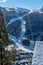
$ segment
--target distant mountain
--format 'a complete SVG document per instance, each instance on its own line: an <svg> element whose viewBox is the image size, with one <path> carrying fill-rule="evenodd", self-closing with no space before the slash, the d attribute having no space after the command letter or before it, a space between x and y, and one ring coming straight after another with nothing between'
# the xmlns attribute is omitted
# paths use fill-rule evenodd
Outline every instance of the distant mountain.
<svg viewBox="0 0 43 65"><path fill-rule="evenodd" d="M36 40L37 40L39 36L41 33L42 31L43 33L43 12L42 14L43 10L43 6L41 9L33 11L22 8L17 8L19 7L13 8L9 8L5 7L7 8L1 7L1 9L4 15L6 22L9 24L8 29L9 34L11 31L11 34L17 37L18 39L20 36L22 25L25 26L25 28L23 27L25 31L26 29L26 31L22 33L24 33L23 37L28 37L26 38L32 39L32 35L35 41ZM22 24L22 21L25 21L25 25L24 23Z"/></svg>
<svg viewBox="0 0 43 65"><path fill-rule="evenodd" d="M41 12L43 12L43 5L40 9Z"/></svg>

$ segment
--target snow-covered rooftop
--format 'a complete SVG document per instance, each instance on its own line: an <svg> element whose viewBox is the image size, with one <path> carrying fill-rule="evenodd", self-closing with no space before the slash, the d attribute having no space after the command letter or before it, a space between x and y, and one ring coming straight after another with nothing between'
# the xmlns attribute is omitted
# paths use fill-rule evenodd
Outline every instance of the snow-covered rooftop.
<svg viewBox="0 0 43 65"><path fill-rule="evenodd" d="M34 53L33 58L32 65L43 65L43 41L37 41L35 45Z"/></svg>

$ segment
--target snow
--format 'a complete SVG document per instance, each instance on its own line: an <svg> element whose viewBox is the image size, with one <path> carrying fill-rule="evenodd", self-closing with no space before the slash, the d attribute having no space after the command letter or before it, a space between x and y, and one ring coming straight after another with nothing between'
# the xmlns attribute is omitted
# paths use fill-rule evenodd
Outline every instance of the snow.
<svg viewBox="0 0 43 65"><path fill-rule="evenodd" d="M32 53L34 52L30 50L26 48L22 45L18 43L16 43L16 48L17 52L19 50L21 50L25 52L31 53L32 52ZM11 48L14 47L14 45L10 45L8 46L7 46L5 50L11 51L9 50L13 49ZM14 41L14 40L13 39L13 41Z"/></svg>
<svg viewBox="0 0 43 65"><path fill-rule="evenodd" d="M15 7L15 11L18 12L19 12L17 7Z"/></svg>
<svg viewBox="0 0 43 65"><path fill-rule="evenodd" d="M29 14L29 12L27 13L26 14L22 16L22 19Z"/></svg>
<svg viewBox="0 0 43 65"><path fill-rule="evenodd" d="M33 11L32 10L28 13L32 13Z"/></svg>
<svg viewBox="0 0 43 65"><path fill-rule="evenodd" d="M34 42L32 40L30 46L23 46L20 41L20 44L18 40L15 36L11 35L10 34L10 39L12 39L15 43L16 41L16 48L17 52L19 50L21 50L25 52L31 53L32 52L33 54L33 45L32 45ZM10 45L7 47L6 48L7 50L11 50L11 48L15 46L12 45L14 44Z"/></svg>
<svg viewBox="0 0 43 65"><path fill-rule="evenodd" d="M37 41L35 44L35 46L33 58L32 65L43 65L43 41Z"/></svg>
<svg viewBox="0 0 43 65"><path fill-rule="evenodd" d="M10 9L8 8L5 9L8 11L10 11Z"/></svg>
<svg viewBox="0 0 43 65"><path fill-rule="evenodd" d="M28 59L22 59L24 60L20 60L19 64L24 63L28 63L29 62Z"/></svg>
<svg viewBox="0 0 43 65"><path fill-rule="evenodd" d="M38 12L43 14L43 12L39 11Z"/></svg>
<svg viewBox="0 0 43 65"><path fill-rule="evenodd" d="M30 40L30 45L28 46L23 46L26 48L34 52L34 41Z"/></svg>
<svg viewBox="0 0 43 65"><path fill-rule="evenodd" d="M17 14L17 18L12 18L12 19L10 19L9 23L8 23L8 25L12 24L13 22L16 22L17 20L21 20L21 31L20 31L20 36L18 40L15 36L10 35L10 37L13 41L16 42L16 46L18 47L15 49L20 50L20 49L26 52L33 52L33 44L34 44L34 42L30 41L30 46L24 46L21 44L21 40L23 38L26 31L25 24L26 24L26 21L23 19L25 16L28 16L29 12L24 15L22 17L19 16L19 14ZM29 25L31 25L29 21ZM7 9L8 10L8 9ZM16 10L17 10L17 9ZM28 17L29 18L29 17ZM30 21L30 20L29 20ZM10 48L11 48L11 47Z"/></svg>
<svg viewBox="0 0 43 65"><path fill-rule="evenodd" d="M22 45L18 43L16 43L17 49L18 50L22 50L26 52L30 52L28 53L34 52L26 48Z"/></svg>
<svg viewBox="0 0 43 65"><path fill-rule="evenodd" d="M11 51L14 46L15 45L10 45L6 47L5 50Z"/></svg>
<svg viewBox="0 0 43 65"><path fill-rule="evenodd" d="M20 38L24 38L23 37L26 31L26 30L25 26L26 22L27 21L21 20L21 27Z"/></svg>
<svg viewBox="0 0 43 65"><path fill-rule="evenodd" d="M17 18L14 18L10 19L9 23L7 24L9 25L18 20L21 20L22 23L22 19L29 14L29 12L27 13L21 17L21 15L20 17L18 13L17 16ZM7 11L9 11L9 8L6 8ZM24 23L25 25L25 20Z"/></svg>
<svg viewBox="0 0 43 65"><path fill-rule="evenodd" d="M13 23L14 22L18 20L20 20L28 14L29 13L26 14L21 17L20 17L18 13L18 16L19 17L10 19L9 23L8 24L8 25ZM7 10L8 10L8 9L7 8ZM21 22L22 22L22 21L21 20Z"/></svg>
<svg viewBox="0 0 43 65"><path fill-rule="evenodd" d="M18 10L17 6L16 8L15 6L15 10Z"/></svg>
<svg viewBox="0 0 43 65"><path fill-rule="evenodd" d="M17 21L18 20L20 19L18 18L12 18L12 20L11 18L8 24L8 25L12 24L12 23Z"/></svg>

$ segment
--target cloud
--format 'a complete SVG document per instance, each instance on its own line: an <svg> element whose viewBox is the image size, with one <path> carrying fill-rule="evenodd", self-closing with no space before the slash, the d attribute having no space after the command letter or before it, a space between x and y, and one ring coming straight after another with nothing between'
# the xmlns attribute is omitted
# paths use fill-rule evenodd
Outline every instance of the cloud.
<svg viewBox="0 0 43 65"><path fill-rule="evenodd" d="M6 2L8 0L0 0L0 2Z"/></svg>

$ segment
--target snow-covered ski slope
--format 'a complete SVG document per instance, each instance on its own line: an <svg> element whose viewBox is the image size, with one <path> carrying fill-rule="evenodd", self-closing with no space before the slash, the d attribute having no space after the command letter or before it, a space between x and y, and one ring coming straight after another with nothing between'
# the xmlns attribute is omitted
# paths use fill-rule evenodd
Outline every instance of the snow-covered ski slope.
<svg viewBox="0 0 43 65"><path fill-rule="evenodd" d="M35 47L33 57L32 65L43 65L43 41L37 41L35 45Z"/></svg>
<svg viewBox="0 0 43 65"><path fill-rule="evenodd" d="M33 49L34 41L30 41L30 46L24 46L21 44L20 43L22 42L19 43L18 39L12 35L11 34L9 38L13 40L15 43L16 41L16 49L18 50L22 50L26 52L30 52L28 53L33 52L33 51L34 47ZM7 47L9 51L13 45L14 44L10 45Z"/></svg>

